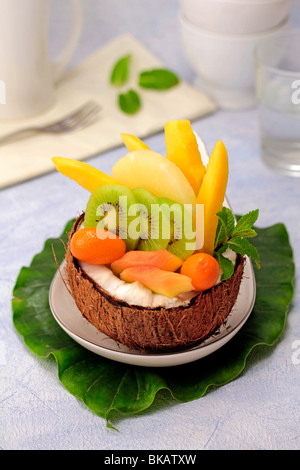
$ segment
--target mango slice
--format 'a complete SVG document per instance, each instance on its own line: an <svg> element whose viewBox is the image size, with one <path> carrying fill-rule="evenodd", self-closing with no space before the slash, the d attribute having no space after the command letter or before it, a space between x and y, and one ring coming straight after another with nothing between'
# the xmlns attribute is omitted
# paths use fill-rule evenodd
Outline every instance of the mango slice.
<svg viewBox="0 0 300 470"><path fill-rule="evenodd" d="M123 134L122 132L121 136L124 143L128 150L131 151L142 149L150 150L150 148L141 140L137 137L131 134Z"/></svg>
<svg viewBox="0 0 300 470"><path fill-rule="evenodd" d="M123 271L120 276L122 280L130 283L135 282L139 282L143 285L151 290L155 293L171 298L175 297L183 293L193 291L194 289L190 278L181 274L173 272L165 271L153 266L136 266L134 267L128 268Z"/></svg>
<svg viewBox="0 0 300 470"><path fill-rule="evenodd" d="M210 157L207 167L197 199L197 204L204 204L204 242L203 247L198 251L205 252L212 255L214 251L214 246L216 231L218 223L218 218L216 213L220 211L223 205L228 179L229 170L228 165L228 158L227 151L222 141L218 140Z"/></svg>
<svg viewBox="0 0 300 470"><path fill-rule="evenodd" d="M92 193L96 189L101 186L106 185L114 185L119 183L108 175L92 166L84 162L79 161L72 159L61 157L53 157L52 160L57 170L64 175L77 182L78 184Z"/></svg>
<svg viewBox="0 0 300 470"><path fill-rule="evenodd" d="M171 253L165 249L154 251L129 251L120 258L115 261L111 264L111 268L115 275L119 275L121 272L130 267L141 266L154 266L161 269L174 272L182 266L183 260Z"/></svg>
<svg viewBox="0 0 300 470"><path fill-rule="evenodd" d="M183 120L175 120L167 122L165 126L166 155L169 160L176 164L186 177L193 189L196 195L198 194L206 169L202 161L200 152L198 148L197 141L191 126L190 121L182 119Z"/></svg>

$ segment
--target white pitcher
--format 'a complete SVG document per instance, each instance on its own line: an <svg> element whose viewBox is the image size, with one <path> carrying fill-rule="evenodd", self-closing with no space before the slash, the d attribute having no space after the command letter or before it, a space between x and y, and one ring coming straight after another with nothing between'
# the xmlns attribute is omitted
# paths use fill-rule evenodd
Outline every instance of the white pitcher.
<svg viewBox="0 0 300 470"><path fill-rule="evenodd" d="M0 0L0 119L20 119L27 118L45 111L55 102L55 85L62 75L74 52L80 38L82 23L82 13L80 0L71 0L72 20L72 27L68 41L54 63L50 59L48 53L48 35L51 0Z"/></svg>

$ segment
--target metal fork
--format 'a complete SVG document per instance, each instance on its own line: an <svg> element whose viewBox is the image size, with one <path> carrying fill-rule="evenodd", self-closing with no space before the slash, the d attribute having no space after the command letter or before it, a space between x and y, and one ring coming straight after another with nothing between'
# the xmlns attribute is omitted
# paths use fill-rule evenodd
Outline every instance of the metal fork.
<svg viewBox="0 0 300 470"><path fill-rule="evenodd" d="M40 127L33 127L22 129L6 135L0 138L0 144L9 142L13 140L27 137L35 133L60 133L69 132L80 129L84 127L90 123L98 114L102 108L98 104L92 101L90 101L75 111L56 122Z"/></svg>

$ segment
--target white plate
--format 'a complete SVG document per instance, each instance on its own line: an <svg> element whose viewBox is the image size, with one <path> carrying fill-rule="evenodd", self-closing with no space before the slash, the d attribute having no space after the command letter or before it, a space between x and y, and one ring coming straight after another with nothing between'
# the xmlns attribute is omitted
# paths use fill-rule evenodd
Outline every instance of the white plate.
<svg viewBox="0 0 300 470"><path fill-rule="evenodd" d="M228 318L226 324L219 329L217 334L213 335L195 347L172 353L163 353L145 354L134 350L130 350L125 346L113 340L99 331L83 317L81 313L78 309L72 297L67 290L59 272L59 270L54 277L50 288L49 297L50 307L54 317L63 330L78 343L89 350L101 356L120 362L134 365L150 367L166 367L179 365L195 361L204 357L212 353L220 348L225 344L237 333L247 320L252 310L254 304L256 291L255 278L251 262L247 257L243 276L237 301ZM60 271L63 272L63 264Z"/></svg>

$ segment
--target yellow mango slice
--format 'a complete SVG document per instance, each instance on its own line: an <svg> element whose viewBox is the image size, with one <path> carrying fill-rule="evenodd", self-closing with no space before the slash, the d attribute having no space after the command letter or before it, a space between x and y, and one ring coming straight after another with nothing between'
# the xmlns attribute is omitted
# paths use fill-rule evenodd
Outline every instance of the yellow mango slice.
<svg viewBox="0 0 300 470"><path fill-rule="evenodd" d="M193 189L196 195L198 194L206 169L202 161L200 152L198 148L197 141L191 126L190 121L183 119L181 120L174 120L166 123L165 128L166 156L171 161L183 172Z"/></svg>
<svg viewBox="0 0 300 470"><path fill-rule="evenodd" d="M131 134L121 134L122 139L125 145L129 151L131 151L143 149L150 150L150 148L141 140L137 137Z"/></svg>
<svg viewBox="0 0 300 470"><path fill-rule="evenodd" d="M99 187L105 185L113 185L119 183L110 176L90 165L84 162L79 161L72 159L61 157L53 157L52 160L57 170L64 175L77 182L81 186L86 189L90 192L92 192Z"/></svg>
<svg viewBox="0 0 300 470"><path fill-rule="evenodd" d="M214 244L218 220L216 213L220 211L223 205L228 179L229 170L228 165L228 158L227 151L222 141L218 140L210 157L207 167L197 199L197 204L204 204L204 242L203 247L198 251L208 253L212 255L214 250Z"/></svg>

